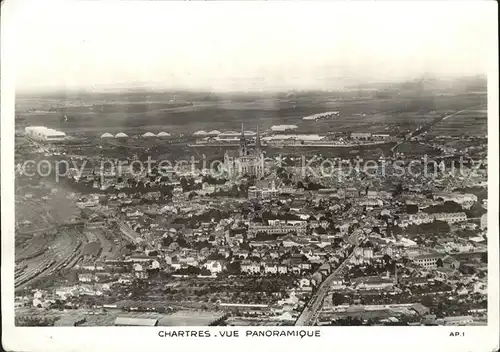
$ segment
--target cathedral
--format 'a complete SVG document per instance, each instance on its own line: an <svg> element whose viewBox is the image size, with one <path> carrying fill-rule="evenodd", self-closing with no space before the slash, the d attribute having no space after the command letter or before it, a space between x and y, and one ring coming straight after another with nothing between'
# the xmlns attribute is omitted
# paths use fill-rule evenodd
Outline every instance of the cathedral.
<svg viewBox="0 0 500 352"><path fill-rule="evenodd" d="M257 132L255 146L252 150L249 148L244 134L243 123L242 125L240 143L238 150L230 150L225 152L224 157L224 169L230 177L234 177L246 175L251 176L256 176L258 179L264 176L264 158L261 147L259 128L257 126Z"/></svg>

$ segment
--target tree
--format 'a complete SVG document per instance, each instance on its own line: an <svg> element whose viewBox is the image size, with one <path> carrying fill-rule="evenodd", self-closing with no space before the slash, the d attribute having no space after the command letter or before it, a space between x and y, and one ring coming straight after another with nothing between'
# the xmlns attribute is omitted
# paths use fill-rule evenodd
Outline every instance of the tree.
<svg viewBox="0 0 500 352"><path fill-rule="evenodd" d="M481 255L481 261L484 263L488 263L488 256L487 252L483 252Z"/></svg>
<svg viewBox="0 0 500 352"><path fill-rule="evenodd" d="M417 205L413 204L408 204L406 207L406 212L409 214L414 214L418 213L418 211L419 209Z"/></svg>
<svg viewBox="0 0 500 352"><path fill-rule="evenodd" d="M240 261L234 261L230 263L226 266L228 273L238 275L241 273L241 265Z"/></svg>
<svg viewBox="0 0 500 352"><path fill-rule="evenodd" d="M466 210L466 214L468 218L478 218L485 214L488 211L482 207L479 203L474 203L472 207L468 210Z"/></svg>
<svg viewBox="0 0 500 352"><path fill-rule="evenodd" d="M276 241L278 236L274 234L268 234L264 232L257 232L255 239L257 241Z"/></svg>
<svg viewBox="0 0 500 352"><path fill-rule="evenodd" d="M251 251L251 248L248 242L246 241L245 241L241 243L239 247L240 247L240 249L244 250Z"/></svg>
<svg viewBox="0 0 500 352"><path fill-rule="evenodd" d="M383 258L382 258L385 264L387 265L387 263L388 263L392 260L390 256L388 254L384 254Z"/></svg>
<svg viewBox="0 0 500 352"><path fill-rule="evenodd" d="M180 180L180 184L184 193L186 191L188 190L188 182L186 178L184 177L183 176Z"/></svg>
<svg viewBox="0 0 500 352"><path fill-rule="evenodd" d="M179 269L175 272L176 274L185 275L197 275L201 274L201 269L200 269L197 267L188 265L188 267Z"/></svg>
<svg viewBox="0 0 500 352"><path fill-rule="evenodd" d="M179 235L176 240L175 242L180 246L178 247L182 247L186 248L189 247L187 242L185 238L181 235Z"/></svg>
<svg viewBox="0 0 500 352"><path fill-rule="evenodd" d="M442 204L431 206L424 209L424 212L431 214L436 213L453 213L462 212L463 210L460 204L456 203L452 201L447 201Z"/></svg>
<svg viewBox="0 0 500 352"><path fill-rule="evenodd" d="M131 251L135 250L136 249L136 245L132 243L129 243L125 245L125 248Z"/></svg>
<svg viewBox="0 0 500 352"><path fill-rule="evenodd" d="M341 294L337 293L333 293L332 296L332 304L335 306L341 305L346 302L346 298Z"/></svg>
<svg viewBox="0 0 500 352"><path fill-rule="evenodd" d="M401 183L399 183L396 187L396 188L393 192L392 196L394 197L398 196L403 192L403 188Z"/></svg>
<svg viewBox="0 0 500 352"><path fill-rule="evenodd" d="M326 230L322 227L318 226L320 227L315 228L315 231L319 234L326 234Z"/></svg>
<svg viewBox="0 0 500 352"><path fill-rule="evenodd" d="M443 267L443 260L440 258L438 258L436 262L437 267Z"/></svg>
<svg viewBox="0 0 500 352"><path fill-rule="evenodd" d="M172 237L168 236L162 238L162 244L164 247L168 247L172 242L173 244L173 240Z"/></svg>
<svg viewBox="0 0 500 352"><path fill-rule="evenodd" d="M224 255L223 255L220 253L214 252L216 253L212 253L206 258L209 260L223 260L225 259Z"/></svg>
<svg viewBox="0 0 500 352"><path fill-rule="evenodd" d="M206 276L210 276L211 274L211 273L208 269L204 268L201 268L200 271L200 275Z"/></svg>

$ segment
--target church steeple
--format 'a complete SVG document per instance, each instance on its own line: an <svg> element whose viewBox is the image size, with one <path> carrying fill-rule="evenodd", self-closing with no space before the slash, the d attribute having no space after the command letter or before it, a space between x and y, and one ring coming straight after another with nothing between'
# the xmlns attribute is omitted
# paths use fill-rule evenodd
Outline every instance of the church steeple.
<svg viewBox="0 0 500 352"><path fill-rule="evenodd" d="M245 136L244 129L244 125L242 122L241 127L240 144L240 155L243 156L243 155L247 155L247 148Z"/></svg>
<svg viewBox="0 0 500 352"><path fill-rule="evenodd" d="M257 131L255 147L259 152L261 148L261 144L260 135L259 126L257 126Z"/></svg>
<svg viewBox="0 0 500 352"><path fill-rule="evenodd" d="M397 267L397 263L395 262L395 270L394 285L397 286L398 284L398 274Z"/></svg>

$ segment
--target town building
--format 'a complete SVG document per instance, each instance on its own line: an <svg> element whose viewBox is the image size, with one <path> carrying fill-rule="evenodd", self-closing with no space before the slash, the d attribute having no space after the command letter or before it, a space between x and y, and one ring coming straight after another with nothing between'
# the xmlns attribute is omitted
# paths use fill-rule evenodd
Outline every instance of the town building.
<svg viewBox="0 0 500 352"><path fill-rule="evenodd" d="M303 222L292 224L278 222L271 225L265 225L257 223L250 223L249 225L248 232L254 235L260 232L270 234L282 235L294 232L302 235L306 233L307 229L307 223Z"/></svg>
<svg viewBox="0 0 500 352"><path fill-rule="evenodd" d="M443 221L449 223L453 223L466 221L467 219L467 215L463 212L459 212L461 213L438 213L434 214L434 219L436 220Z"/></svg>
<svg viewBox="0 0 500 352"><path fill-rule="evenodd" d="M488 226L488 220L487 213L486 213L482 215L480 219L480 228L481 230L485 230Z"/></svg>
<svg viewBox="0 0 500 352"><path fill-rule="evenodd" d="M459 204L465 208L468 209L478 200L477 196L473 194L452 193L444 192L439 192L433 195L434 200L435 199L439 199L445 202L448 201L452 201L458 204Z"/></svg>
<svg viewBox="0 0 500 352"><path fill-rule="evenodd" d="M211 274L217 274L221 272L225 269L225 265L224 265L223 261L219 260L208 260L204 265L205 268L211 272Z"/></svg>
<svg viewBox="0 0 500 352"><path fill-rule="evenodd" d="M249 260L245 260L241 262L241 272L248 273L260 273L261 269L261 268L260 264Z"/></svg>
<svg viewBox="0 0 500 352"><path fill-rule="evenodd" d="M248 198L251 199L271 199L275 197L279 194L279 190L276 187L274 180L273 180L271 184L271 187L266 187L260 188L262 187L253 186L249 187L248 192Z"/></svg>
<svg viewBox="0 0 500 352"><path fill-rule="evenodd" d="M376 276L369 277L365 277L357 278L353 280L353 285L356 289L369 290L377 290L392 289L394 285L394 281L389 278L385 278Z"/></svg>
<svg viewBox="0 0 500 352"><path fill-rule="evenodd" d="M367 140L371 138L372 134L367 132L354 132L349 136L353 139L358 140Z"/></svg>
<svg viewBox="0 0 500 352"><path fill-rule="evenodd" d="M438 253L433 253L429 254L425 254L419 255L413 258L414 263L420 266L427 268L437 268L437 264L439 259L442 261L444 259L445 255Z"/></svg>

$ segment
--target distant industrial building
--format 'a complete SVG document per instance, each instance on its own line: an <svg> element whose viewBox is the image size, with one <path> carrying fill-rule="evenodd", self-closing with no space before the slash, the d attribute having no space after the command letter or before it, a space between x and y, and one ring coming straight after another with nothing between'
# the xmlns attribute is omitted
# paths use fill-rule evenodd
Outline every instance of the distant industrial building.
<svg viewBox="0 0 500 352"><path fill-rule="evenodd" d="M203 130L198 130L200 131L197 131L192 135L197 136L206 136L208 133L207 132Z"/></svg>
<svg viewBox="0 0 500 352"><path fill-rule="evenodd" d="M110 133L103 133L101 136L101 138L114 138L114 136Z"/></svg>
<svg viewBox="0 0 500 352"><path fill-rule="evenodd" d="M156 136L161 137L167 137L171 136L171 134L166 132L163 132L163 131L157 134L159 135Z"/></svg>
<svg viewBox="0 0 500 352"><path fill-rule="evenodd" d="M157 136L153 133L151 132L147 132L143 134L142 137L155 137Z"/></svg>
<svg viewBox="0 0 500 352"><path fill-rule="evenodd" d="M382 140L388 139L390 138L390 134L384 134L378 133L380 134L374 134L371 136L373 139Z"/></svg>
<svg viewBox="0 0 500 352"><path fill-rule="evenodd" d="M116 138L127 138L128 136L128 135L122 132L120 132L116 134L115 137Z"/></svg>
<svg viewBox="0 0 500 352"><path fill-rule="evenodd" d="M341 115L339 111L329 111L331 112L326 112L310 115L303 118L303 120L312 120L314 121L324 119L328 119L335 118Z"/></svg>
<svg viewBox="0 0 500 352"><path fill-rule="evenodd" d="M298 126L294 125L274 125L271 127L271 131L276 132L283 132L289 130L294 130L298 128Z"/></svg>
<svg viewBox="0 0 500 352"><path fill-rule="evenodd" d="M263 138L263 140L271 142L288 141L293 141L297 142L304 141L320 141L324 139L324 137L317 134L280 134L278 135L268 136Z"/></svg>
<svg viewBox="0 0 500 352"><path fill-rule="evenodd" d="M37 140L44 141L55 141L62 140L66 138L66 134L64 132L55 130L53 129L42 126L29 126L25 128L25 135Z"/></svg>
<svg viewBox="0 0 500 352"><path fill-rule="evenodd" d="M358 140L367 140L371 138L372 136L372 134L371 133L363 132L354 132L349 136L353 139Z"/></svg>
<svg viewBox="0 0 500 352"><path fill-rule="evenodd" d="M219 136L217 135L221 134L221 132L217 130L213 130L209 132L208 131L207 135L212 136Z"/></svg>
<svg viewBox="0 0 500 352"><path fill-rule="evenodd" d="M240 133L236 131L232 131L233 130L229 131L225 131L220 134L220 136L234 136L238 137L240 134ZM243 134L243 131L242 132Z"/></svg>
<svg viewBox="0 0 500 352"><path fill-rule="evenodd" d="M216 132L218 132L219 139L220 138L235 138L233 137L239 138L242 134L245 136L255 136L256 134L256 132L250 131L248 130L239 132L232 130L228 131L224 131L224 132L215 131L207 132L207 135L212 135Z"/></svg>
<svg viewBox="0 0 500 352"><path fill-rule="evenodd" d="M248 137L251 139L255 138L257 134L256 132L250 131L246 130L248 131L235 132L237 131L225 131L219 134L218 135L215 139L220 141L231 142L236 142L240 140L241 136Z"/></svg>

